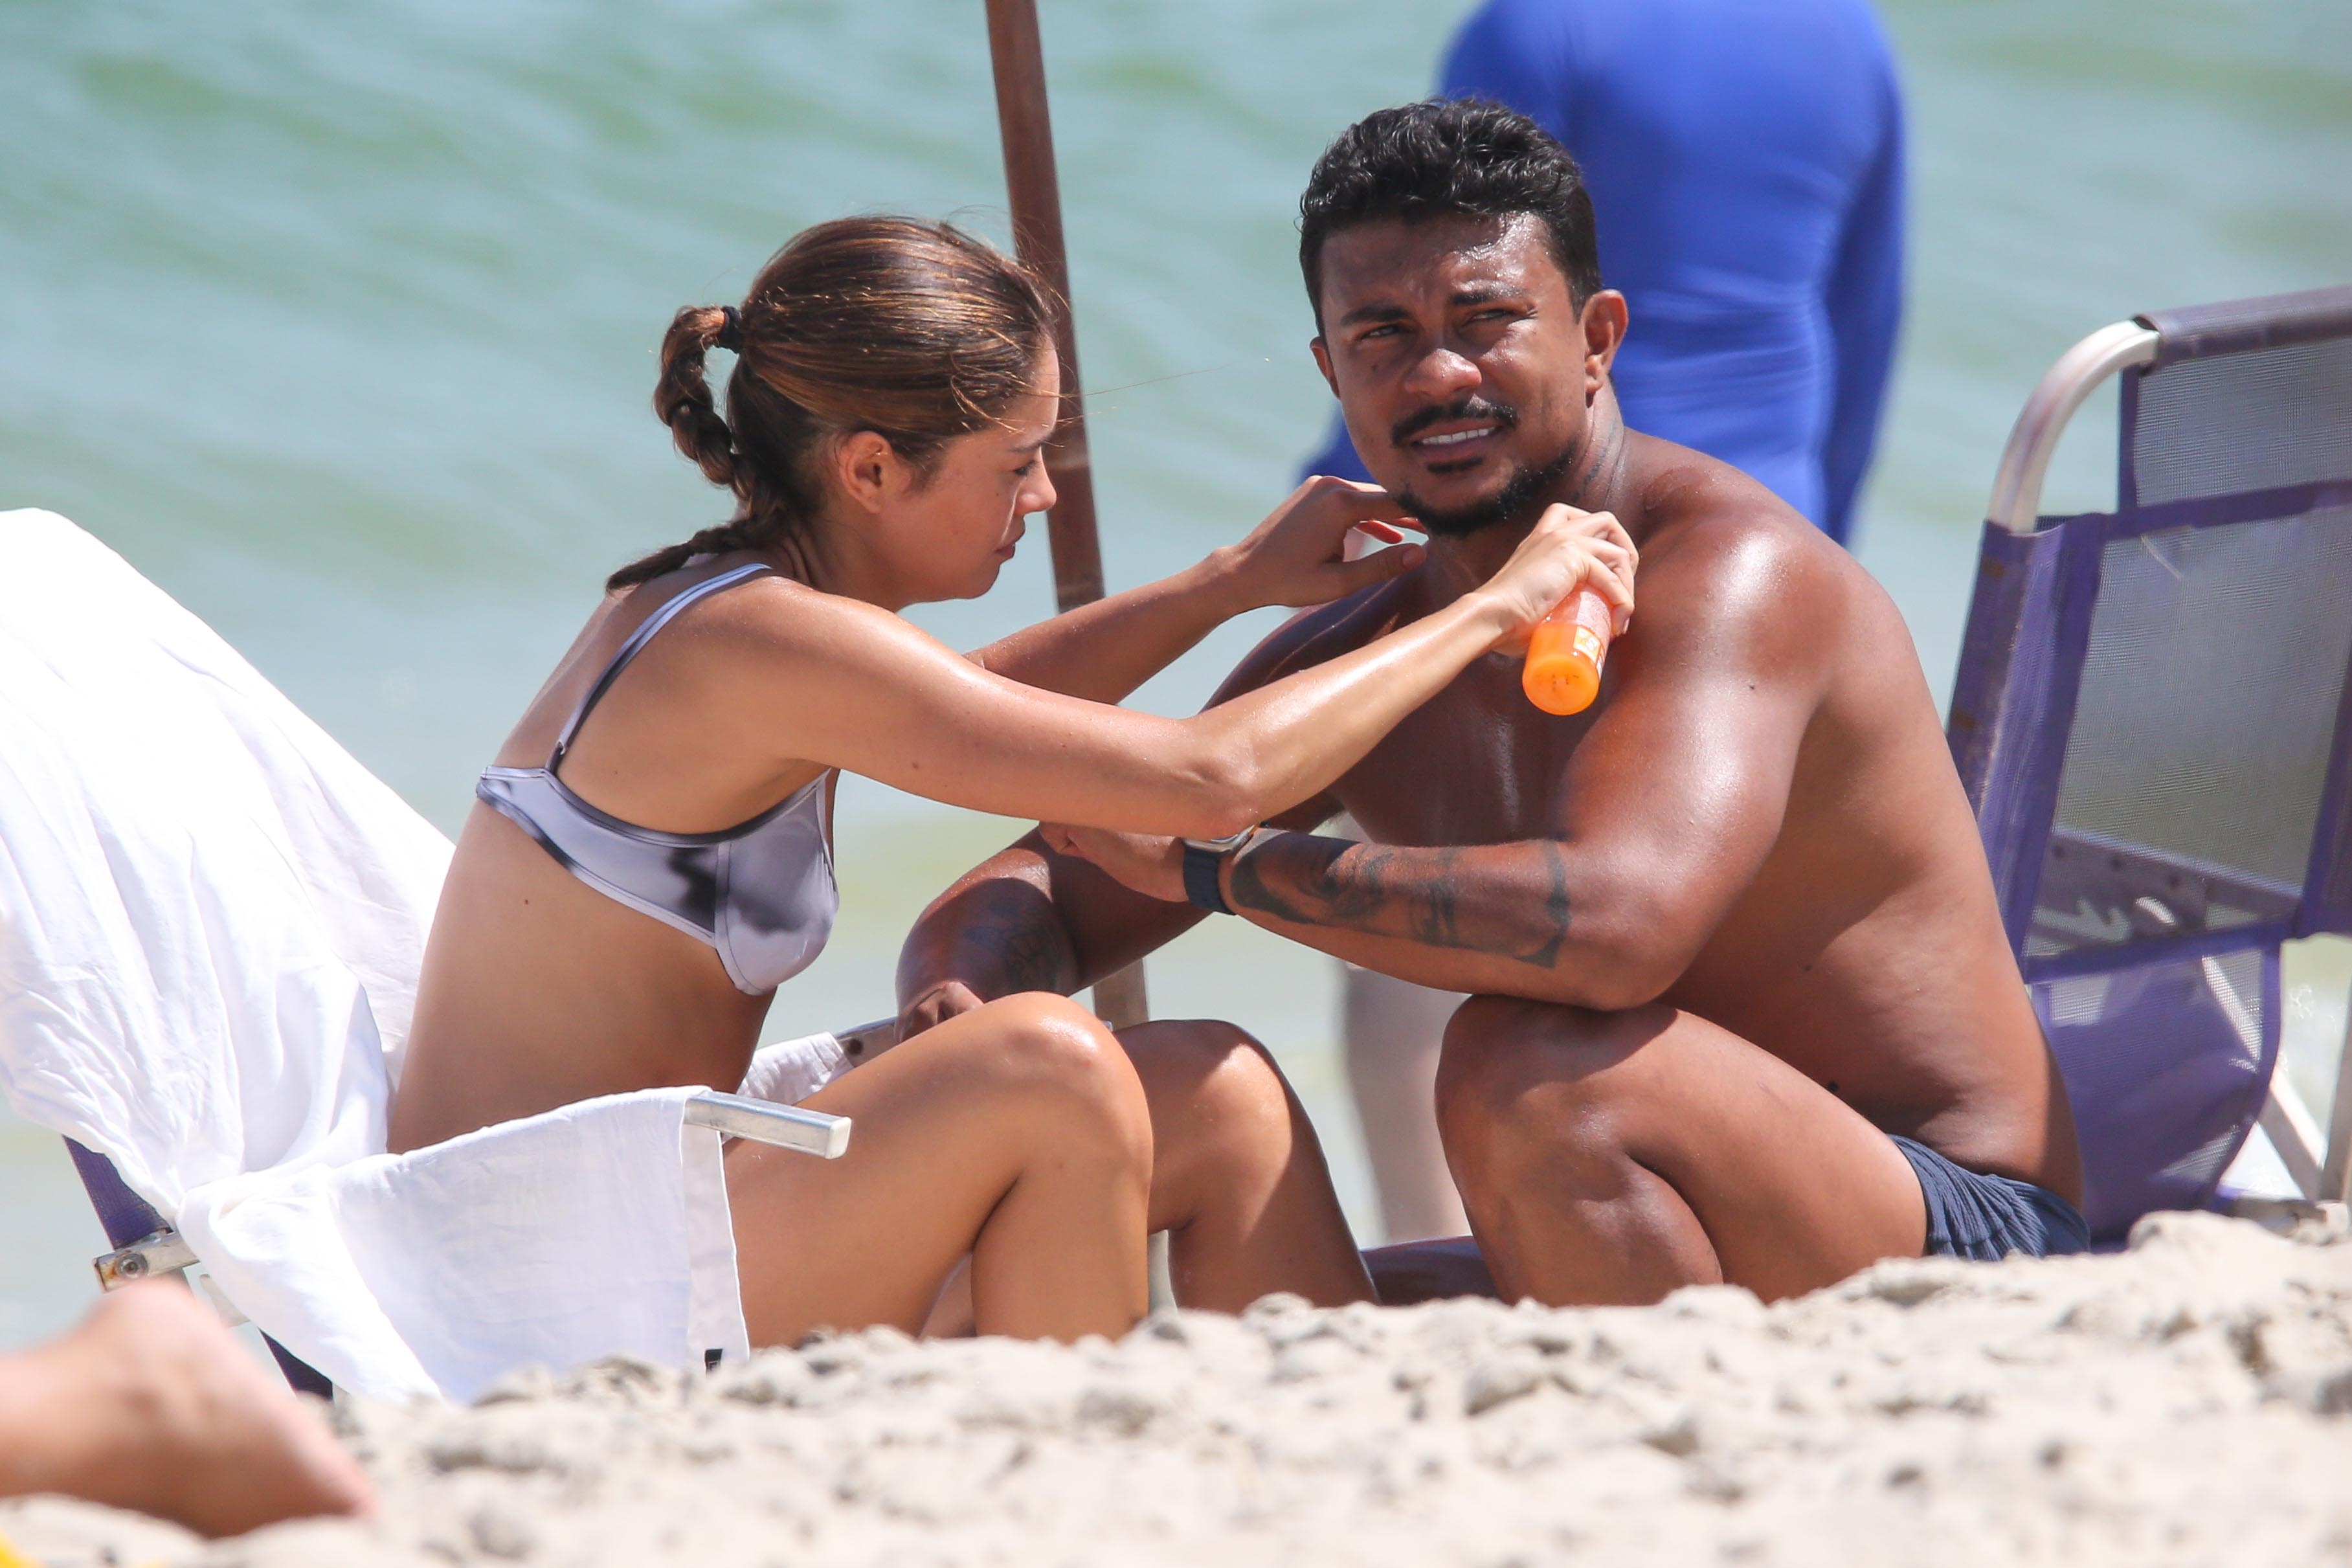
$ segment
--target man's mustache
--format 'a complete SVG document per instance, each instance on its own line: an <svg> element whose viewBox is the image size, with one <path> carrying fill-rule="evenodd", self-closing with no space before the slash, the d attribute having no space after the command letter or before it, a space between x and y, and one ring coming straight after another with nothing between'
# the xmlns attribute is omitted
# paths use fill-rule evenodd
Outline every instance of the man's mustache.
<svg viewBox="0 0 2352 1568"><path fill-rule="evenodd" d="M1459 420L1490 421L1505 431L1514 427L1519 419L1515 407L1473 395L1446 405L1426 407L1402 418L1391 427L1391 443L1400 447L1436 424Z"/></svg>

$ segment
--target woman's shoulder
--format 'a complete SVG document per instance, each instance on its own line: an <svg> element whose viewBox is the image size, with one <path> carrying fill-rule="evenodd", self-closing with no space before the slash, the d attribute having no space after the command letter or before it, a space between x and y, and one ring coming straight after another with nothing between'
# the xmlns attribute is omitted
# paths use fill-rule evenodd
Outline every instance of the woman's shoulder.
<svg viewBox="0 0 2352 1568"><path fill-rule="evenodd" d="M688 632L696 641L735 637L786 650L814 639L834 639L863 629L877 630L898 618L868 603L816 588L748 555L736 562L723 557L684 586L666 591L658 578L632 591L659 593L665 605L694 593L698 588L740 572L744 575L721 589L708 591L671 613L671 626ZM744 569L756 566L767 568L753 574Z"/></svg>
<svg viewBox="0 0 2352 1568"><path fill-rule="evenodd" d="M678 611L659 640L675 640L677 655L709 661L709 667L739 679L783 680L860 669L889 670L908 658L916 647L932 642L926 635L887 610L866 601L821 589L772 569L712 593Z"/></svg>

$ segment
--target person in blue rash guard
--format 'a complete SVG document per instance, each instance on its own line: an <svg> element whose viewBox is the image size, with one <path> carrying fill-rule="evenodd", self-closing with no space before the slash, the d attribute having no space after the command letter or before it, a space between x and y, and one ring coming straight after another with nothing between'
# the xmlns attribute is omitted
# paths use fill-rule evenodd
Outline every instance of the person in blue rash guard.
<svg viewBox="0 0 2352 1568"><path fill-rule="evenodd" d="M1902 304L1904 139L1900 94L1890 47L1866 0L1489 0L1463 24L1444 64L1440 97L1491 99L1528 115L1566 146L1582 167L1600 221L1603 280L1627 296L1632 324L1612 377L1627 424L1738 466L1842 542L1849 542L1855 501L1878 429ZM1366 470L1338 425L1307 470L1363 479Z"/></svg>
<svg viewBox="0 0 2352 1568"><path fill-rule="evenodd" d="M1902 302L1904 135L1900 94L1890 47L1866 0L1488 0L1460 27L1444 65L1439 97L1491 99L1528 115L1566 146L1580 165L1599 218L1602 281L1627 296L1631 327L1611 373L1626 424L1740 467L1843 544L1879 425ZM1344 1054L1390 1240L1459 1233L1465 1226L1429 1108L1440 1032L1461 997L1350 967L1342 984ZM1336 416L1328 445L1305 470L1364 480L1366 470Z"/></svg>

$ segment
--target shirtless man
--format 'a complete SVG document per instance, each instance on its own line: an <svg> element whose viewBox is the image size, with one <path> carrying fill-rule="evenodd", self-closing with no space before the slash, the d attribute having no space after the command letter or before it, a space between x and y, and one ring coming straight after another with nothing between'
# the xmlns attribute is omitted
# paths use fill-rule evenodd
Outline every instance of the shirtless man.
<svg viewBox="0 0 2352 1568"><path fill-rule="evenodd" d="M1611 652L1599 701L1578 718L1548 717L1521 695L1517 660L1490 655L1421 709L1328 792L1224 849L1178 844L1047 826L968 875L928 910L901 954L900 994L910 1027L1024 988L1074 989L1170 940L1213 906L1326 952L1429 986L1474 993L1447 1027L1435 1098L1445 1152L1496 1287L1549 1303L1653 1301L1683 1284L1729 1280L1772 1299L1819 1288L1886 1256L2071 1251L2084 1245L2078 1153L2065 1094L2004 937L1979 840L1906 627L1885 593L1843 552L1765 489L1717 460L1623 427L1608 381L1628 320L1623 298L1601 287L1591 210L1572 160L1528 120L1492 104L1454 102L1380 111L1349 130L1323 155L1302 201L1302 265L1319 331L1312 350L1374 475L1433 534L1419 569L1292 621L1243 662L1221 699L1329 657L1445 604L1483 578L1551 504L1613 513L1638 551L1639 615ZM1312 832L1344 808L1374 841L1359 845Z"/></svg>

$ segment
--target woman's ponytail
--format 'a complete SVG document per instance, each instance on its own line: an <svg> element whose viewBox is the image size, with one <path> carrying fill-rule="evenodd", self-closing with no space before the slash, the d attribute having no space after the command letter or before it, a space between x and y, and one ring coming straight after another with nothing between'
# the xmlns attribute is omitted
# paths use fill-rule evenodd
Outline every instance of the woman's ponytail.
<svg viewBox="0 0 2352 1568"><path fill-rule="evenodd" d="M656 415L670 430L675 446L714 484L737 489L737 458L730 427L719 411L709 384L706 368L707 353L729 335L740 344L740 331L728 332L738 318L734 308L704 306L683 309L676 314L661 347L661 370L653 399ZM681 568L697 556L744 548L750 542L747 518L740 514L730 521L702 530L687 541L653 552L614 573L606 582L607 592L630 587Z"/></svg>
<svg viewBox="0 0 2352 1568"><path fill-rule="evenodd" d="M948 441L1000 419L1017 398L1035 390L1038 367L1051 349L1052 311L1048 293L1023 266L950 226L892 217L856 217L817 226L793 239L763 268L743 307L697 306L677 311L664 340L654 406L680 452L737 500L733 518L614 572L607 589L623 589L677 569L698 555L775 545L808 525L824 494L815 462L828 441L861 429L881 434L906 462L926 466ZM714 346L736 352L723 417L707 381L706 359Z"/></svg>
<svg viewBox="0 0 2352 1568"><path fill-rule="evenodd" d="M719 344L729 321L737 315L731 307L698 306L677 311L661 347L660 374L654 395L656 414L670 430L676 446L713 484L733 488L735 452L731 431L718 409L707 378L706 361L709 349Z"/></svg>

